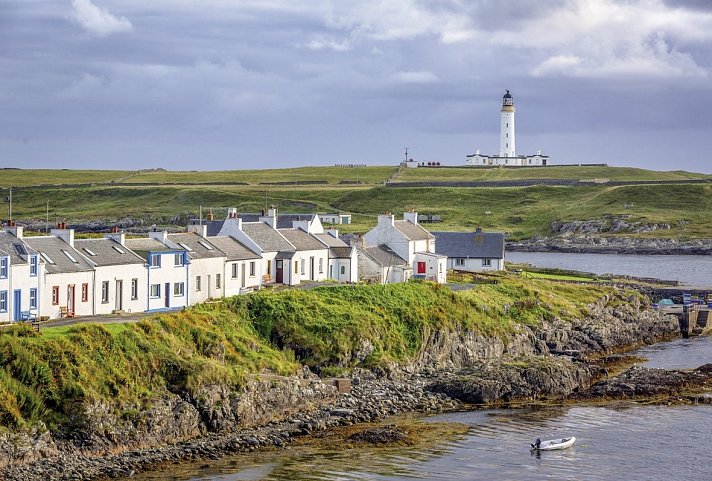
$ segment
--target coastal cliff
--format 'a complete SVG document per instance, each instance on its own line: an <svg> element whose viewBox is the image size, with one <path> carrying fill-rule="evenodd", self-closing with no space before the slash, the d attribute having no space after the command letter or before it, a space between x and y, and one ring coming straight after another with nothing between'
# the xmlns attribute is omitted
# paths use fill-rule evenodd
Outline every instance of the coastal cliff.
<svg viewBox="0 0 712 481"><path fill-rule="evenodd" d="M496 283L457 293L447 287L423 283L383 286L338 286L306 291L262 292L110 330L100 326L78 326L60 334L46 330L42 337L19 328L0 335L3 362L0 447L0 473L7 479L27 479L69 463L76 468L56 479L84 479L116 473L124 475L157 462L252 449L262 445L278 445L292 436L330 427L375 419L398 411L447 409L456 405L451 396L470 403L567 395L592 383L595 373L572 359L600 355L679 335L676 319L651 310L645 298L635 292L592 285L581 286L503 277ZM328 376L350 376L355 387L351 394L339 394ZM480 397L459 395L441 383L450 378L450 386L471 386ZM261 439L245 429L268 429ZM70 477L71 472L84 472L80 477Z"/></svg>

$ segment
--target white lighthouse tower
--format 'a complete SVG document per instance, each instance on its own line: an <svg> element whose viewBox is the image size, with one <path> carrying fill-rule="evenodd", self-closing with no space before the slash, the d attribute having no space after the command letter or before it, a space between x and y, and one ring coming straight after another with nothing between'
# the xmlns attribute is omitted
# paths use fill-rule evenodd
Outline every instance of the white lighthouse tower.
<svg viewBox="0 0 712 481"><path fill-rule="evenodd" d="M510 93L508 89L503 97L503 101L501 111L500 157L516 157L515 140L515 131L514 120L515 108L512 95Z"/></svg>

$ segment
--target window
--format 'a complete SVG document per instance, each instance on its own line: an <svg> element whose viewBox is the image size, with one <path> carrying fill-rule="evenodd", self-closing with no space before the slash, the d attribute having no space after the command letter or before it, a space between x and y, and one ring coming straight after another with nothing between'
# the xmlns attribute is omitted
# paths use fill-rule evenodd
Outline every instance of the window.
<svg viewBox="0 0 712 481"><path fill-rule="evenodd" d="M482 266L485 267L490 267L491 265L491 259L487 258L483 258L482 261Z"/></svg>
<svg viewBox="0 0 712 481"><path fill-rule="evenodd" d="M319 273L323 273L324 272L323 267L323 258L319 258Z"/></svg>
<svg viewBox="0 0 712 481"><path fill-rule="evenodd" d="M206 249L209 250L214 250L212 246L206 242L202 240L197 242Z"/></svg>
<svg viewBox="0 0 712 481"><path fill-rule="evenodd" d="M97 254L88 248L87 249L86 247L82 249L90 256L96 256Z"/></svg>
<svg viewBox="0 0 712 481"><path fill-rule="evenodd" d="M8 303L7 299L8 293L7 291L0 291L0 312L7 312L8 308Z"/></svg>
<svg viewBox="0 0 712 481"><path fill-rule="evenodd" d="M178 243L182 248L189 252L192 252L192 250L189 246L184 243Z"/></svg>
<svg viewBox="0 0 712 481"><path fill-rule="evenodd" d="M109 283L108 281L104 281L102 282L101 301L103 303L108 303L109 301Z"/></svg>
<svg viewBox="0 0 712 481"><path fill-rule="evenodd" d="M443 265L441 261L440 263L439 261L438 266L439 273L442 273L443 271Z"/></svg>
<svg viewBox="0 0 712 481"><path fill-rule="evenodd" d="M305 259L301 259L301 275L305 275Z"/></svg>
<svg viewBox="0 0 712 481"><path fill-rule="evenodd" d="M250 277L254 277L256 274L256 265L255 261L251 261L250 264Z"/></svg>
<svg viewBox="0 0 712 481"><path fill-rule="evenodd" d="M7 278L8 276L8 259L9 258L5 257L4 258L0 258L0 278Z"/></svg>
<svg viewBox="0 0 712 481"><path fill-rule="evenodd" d="M463 258L455 258L455 266L464 266L465 264L465 259Z"/></svg>
<svg viewBox="0 0 712 481"><path fill-rule="evenodd" d="M267 262L267 270L266 274L271 275L272 267L272 262L273 261L269 260Z"/></svg>
<svg viewBox="0 0 712 481"><path fill-rule="evenodd" d="M52 305L58 305L59 303L59 286L53 286L52 289Z"/></svg>
<svg viewBox="0 0 712 481"><path fill-rule="evenodd" d="M70 261L76 264L78 263L77 259L68 251L66 250L62 250L62 251Z"/></svg>
<svg viewBox="0 0 712 481"><path fill-rule="evenodd" d="M175 283L173 288L173 292L174 296L179 297L184 295L184 283Z"/></svg>
<svg viewBox="0 0 712 481"><path fill-rule="evenodd" d="M231 267L232 269L232 279L237 279L238 277L238 265L237 263L233 263Z"/></svg>
<svg viewBox="0 0 712 481"><path fill-rule="evenodd" d="M81 289L81 301L83 302L87 302L88 300L88 283L83 283Z"/></svg>
<svg viewBox="0 0 712 481"><path fill-rule="evenodd" d="M131 280L131 299L134 300L138 299L138 280L139 279L135 278Z"/></svg>
<svg viewBox="0 0 712 481"><path fill-rule="evenodd" d="M196 283L195 281L196 288L196 292L200 292L202 290L201 281L201 276L196 276Z"/></svg>
<svg viewBox="0 0 712 481"><path fill-rule="evenodd" d="M112 246L114 250L118 252L120 254L125 254L125 251L119 247L117 246Z"/></svg>
<svg viewBox="0 0 712 481"><path fill-rule="evenodd" d="M34 255L30 257L30 275L33 276L37 276L38 262L38 256Z"/></svg>
<svg viewBox="0 0 712 481"><path fill-rule="evenodd" d="M299 265L298 261L294 261L294 273L297 274L299 273Z"/></svg>
<svg viewBox="0 0 712 481"><path fill-rule="evenodd" d="M184 262L184 258L182 253L176 253L174 256L174 266L183 266Z"/></svg>
<svg viewBox="0 0 712 481"><path fill-rule="evenodd" d="M29 305L30 309L37 309L37 289L35 288L31 288L30 291L30 298L29 302L30 306Z"/></svg>
<svg viewBox="0 0 712 481"><path fill-rule="evenodd" d="M40 255L44 258L46 262L52 265L56 264L55 263L46 253L41 252Z"/></svg>
<svg viewBox="0 0 712 481"><path fill-rule="evenodd" d="M155 268L157 268L161 266L160 257L161 256L157 254L153 254L151 255L150 256L150 267Z"/></svg>
<svg viewBox="0 0 712 481"><path fill-rule="evenodd" d="M216 274L216 278L215 276L216 282L216 289L221 289L221 274Z"/></svg>
<svg viewBox="0 0 712 481"><path fill-rule="evenodd" d="M159 298L161 294L160 284L152 284L150 287L150 297L153 298Z"/></svg>
<svg viewBox="0 0 712 481"><path fill-rule="evenodd" d="M341 267L340 265L340 273L341 275L345 275L346 273L346 266L342 265Z"/></svg>

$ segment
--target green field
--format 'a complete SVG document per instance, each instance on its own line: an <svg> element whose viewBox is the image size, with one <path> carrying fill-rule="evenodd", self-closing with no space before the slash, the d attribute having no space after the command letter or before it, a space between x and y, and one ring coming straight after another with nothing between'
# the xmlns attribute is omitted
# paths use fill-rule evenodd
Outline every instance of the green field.
<svg viewBox="0 0 712 481"><path fill-rule="evenodd" d="M48 202L50 223L60 220L73 224L94 220L114 222L127 218L142 220L149 225L185 224L189 218L198 216L201 206L205 216L211 210L217 219L224 218L228 207L235 207L241 212L257 212L274 204L282 213L351 212L354 224L339 227L344 231L364 232L375 225L377 215L387 211L400 216L402 212L412 209L424 214L441 215L443 222L427 226L432 230L470 231L480 226L487 230L505 231L512 240L550 234L551 221L596 220L619 216L630 222L669 224L672 229L643 234L624 232L618 235L669 237L685 239L712 238L712 223L707 219L712 208L712 184L682 184L675 181L702 175L677 172L658 172L624 168L583 168L582 172L570 167L543 169L547 172L558 172L562 178L573 175L636 180L670 180L670 184L612 186L604 184L594 184L584 187L552 186L465 188L387 188L379 184L396 170L391 167L347 168L328 167L258 171L200 172L193 173L156 171L132 173L113 171L38 171L4 170L0 174L10 173L16 185L45 181L56 174L55 179L70 184L112 178L119 181L109 185L59 186L42 186L18 188L13 191L13 217L17 220L45 220ZM438 179L443 180L453 172L488 171L495 173L534 175L542 169L404 169L398 179L424 172L442 174ZM293 185L259 184L259 182L282 182L300 176L301 181L326 180L328 185ZM344 183L357 170L361 171L360 185ZM122 185L122 181L136 184L142 179L147 185ZM201 185L201 182L224 182L224 185ZM231 185L243 179L250 185ZM9 190L0 188L0 195L6 196ZM589 169L605 169L598 173Z"/></svg>

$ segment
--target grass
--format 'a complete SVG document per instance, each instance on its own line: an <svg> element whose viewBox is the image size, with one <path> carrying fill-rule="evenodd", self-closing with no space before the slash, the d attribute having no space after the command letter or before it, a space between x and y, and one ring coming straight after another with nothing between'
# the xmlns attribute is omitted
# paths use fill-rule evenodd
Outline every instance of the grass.
<svg viewBox="0 0 712 481"><path fill-rule="evenodd" d="M472 330L485 335L506 338L522 324L535 324L555 316L572 322L585 315L588 304L606 296L613 302L622 302L624 294L599 286L563 284L539 279L524 279L500 274L497 284L479 286L473 290L455 293L445 286L422 282L379 286L324 287L313 290L266 291L230 298L220 303L199 305L182 312L163 315L136 323L99 325L90 324L42 329L40 334L21 324L0 333L0 426L19 427L42 421L54 430L70 429L81 411L81 404L98 400L113 403L117 410L142 408L166 390L193 396L205 385L219 383L237 389L251 373L272 372L278 374L295 373L301 362L326 373L352 367L379 367L413 361L434 332Z"/></svg>
<svg viewBox="0 0 712 481"><path fill-rule="evenodd" d="M553 274L541 272L522 271L522 277L527 278L533 278L555 280L564 281L587 282L594 282L594 278L572 275Z"/></svg>
<svg viewBox="0 0 712 481"><path fill-rule="evenodd" d="M73 184L102 183L119 181L132 173L128 171L96 170L43 169L22 169L0 168L0 188L17 187L22 187L36 185L60 185Z"/></svg>
<svg viewBox="0 0 712 481"><path fill-rule="evenodd" d="M525 179L563 179L580 180L607 179L613 181L674 181L696 179L711 179L711 175L700 174L682 171L655 171L636 168L622 167L590 167L551 166L547 167L535 167L518 169L514 168L494 167L429 168L404 169L393 180L397 182L420 181L491 181Z"/></svg>
<svg viewBox="0 0 712 481"><path fill-rule="evenodd" d="M487 230L505 231L512 240L550 235L552 221L595 220L623 217L628 223L669 224L671 229L638 234L623 232L617 235L647 237L712 238L712 224L708 220L708 212L712 211L712 184L679 184L611 186L603 184L584 187L542 186L499 188L388 188L380 186L343 184L315 185L221 185L201 186L199 182L233 179L236 174L249 171L183 173L179 172L152 171L139 173L125 180L179 181L185 175L199 183L190 185L161 185L129 186L118 183L111 186L27 187L13 192L15 218L44 220L48 201L51 221L62 220L71 224L91 220L115 222L128 217L145 221L146 225L157 224L186 223L189 218L198 216L201 205L205 214L212 211L217 218L224 218L228 207L235 207L242 212L256 212L275 204L283 213L307 213L340 211L352 213L353 224L339 227L343 231L364 232L375 226L377 214L389 211L398 214L411 208L423 214L441 215L443 222L426 226L432 230L473 231L478 225ZM579 172L572 168L557 167L550 170L561 175L607 175L619 178L683 178L703 175L678 172L656 172L637 169L613 168L597 173L584 169ZM279 179L288 173L302 172L305 178L321 175L332 182L349 175L351 168L305 168L274 171L250 171L249 181ZM505 175L535 175L539 169L482 169ZM379 181L394 169L373 167L363 170ZM421 169L445 174L471 169ZM407 169L404 176L420 169ZM0 195L7 195L7 190L0 189Z"/></svg>

